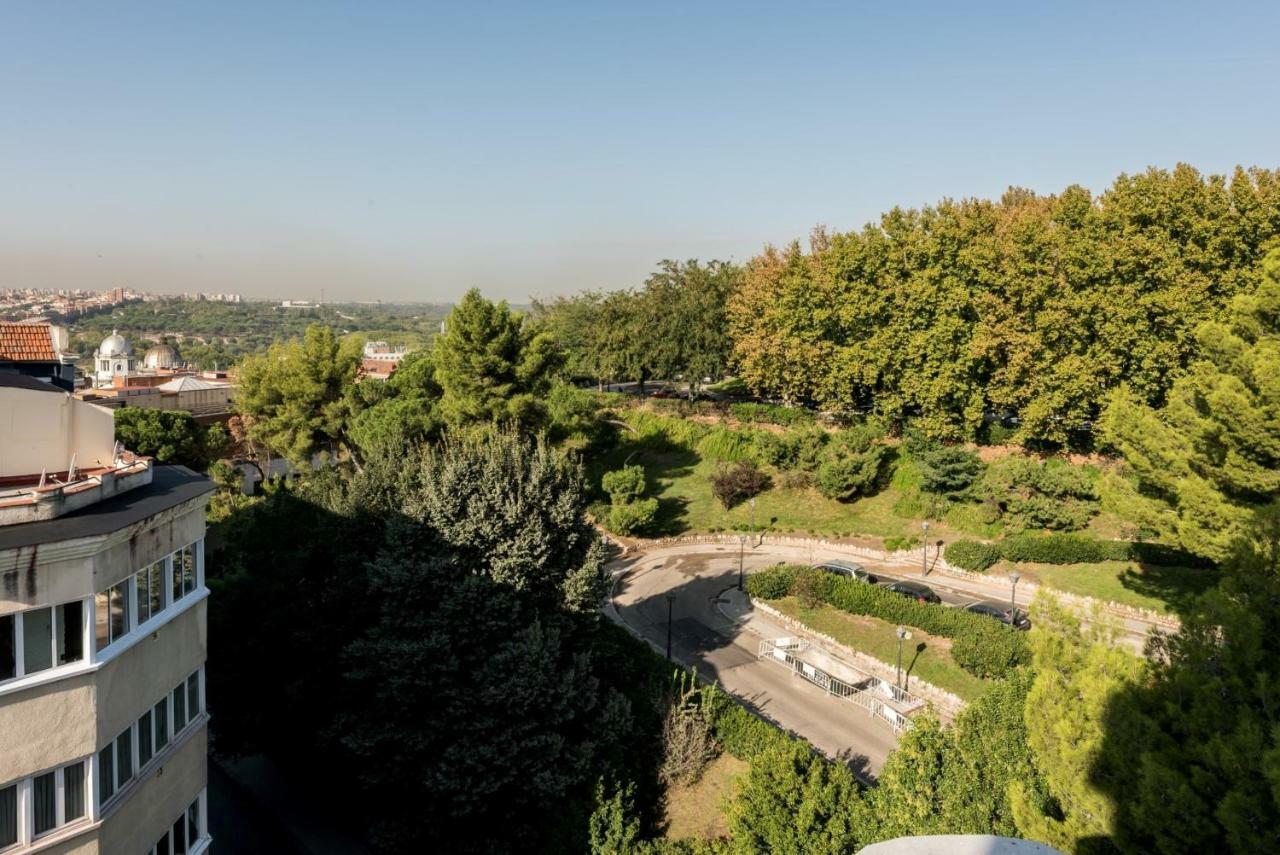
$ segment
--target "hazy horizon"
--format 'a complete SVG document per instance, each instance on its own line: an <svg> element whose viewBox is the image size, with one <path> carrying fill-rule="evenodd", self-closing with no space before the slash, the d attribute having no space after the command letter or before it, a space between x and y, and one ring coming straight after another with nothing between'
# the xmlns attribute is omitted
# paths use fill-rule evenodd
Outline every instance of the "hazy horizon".
<svg viewBox="0 0 1280 855"><path fill-rule="evenodd" d="M950 197L997 197L1012 184L1051 194L1075 182L1100 192L1119 174L1186 162L1206 172L1227 172L1237 164L1279 167L1280 120L1264 104L1280 63L1272 42L1280 10L1271 6L1163 4L1144 10L1083 3L1064 10L995 3L981 11L940 4L901 9L823 5L705 4L607 8L591 5L450 7L297 3L184 6L137 2L126 7L68 4L10 7L0 37L1 94L10 120L0 138L0 286L240 293L251 297L344 300L451 302L471 286L521 304L533 296L639 285L661 258L746 260L766 244L801 239L819 222L841 232L861 227L895 205L915 207Z"/></svg>

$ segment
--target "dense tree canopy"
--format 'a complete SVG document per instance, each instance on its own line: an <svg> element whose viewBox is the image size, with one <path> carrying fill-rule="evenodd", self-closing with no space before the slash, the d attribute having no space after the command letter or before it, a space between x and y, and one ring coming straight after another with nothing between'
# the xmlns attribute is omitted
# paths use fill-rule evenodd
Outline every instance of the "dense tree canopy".
<svg viewBox="0 0 1280 855"><path fill-rule="evenodd" d="M116 439L127 449L141 455L153 457L160 464L181 464L201 471L207 468L228 441L228 434L221 424L205 426L198 423L189 412L126 407L116 411L114 417Z"/></svg>
<svg viewBox="0 0 1280 855"><path fill-rule="evenodd" d="M743 378L757 393L846 410L869 406L892 418L914 417L917 425L934 436L972 438L983 425L984 413L1018 413L1023 438L1063 442L1092 424L1108 392L1125 382L1141 402L1160 406L1175 379L1200 353L1195 333L1200 322L1217 319L1233 296L1256 286L1260 257L1280 239L1280 179L1274 171L1238 170L1229 180L1182 167L1121 177L1097 199L1078 186L1051 197L1012 189L999 201L948 201L917 211L894 210L860 232L834 235L815 231L807 253L796 244L752 258L728 306L734 359Z"/></svg>

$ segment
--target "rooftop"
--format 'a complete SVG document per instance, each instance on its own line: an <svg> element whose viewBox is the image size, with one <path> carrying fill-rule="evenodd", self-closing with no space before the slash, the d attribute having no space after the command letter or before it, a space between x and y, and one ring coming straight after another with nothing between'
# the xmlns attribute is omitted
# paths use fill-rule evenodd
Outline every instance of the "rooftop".
<svg viewBox="0 0 1280 855"><path fill-rule="evenodd" d="M214 487L210 480L183 466L154 466L150 483L100 501L57 518L0 527L0 550L9 550L41 544L109 534L213 491Z"/></svg>
<svg viewBox="0 0 1280 855"><path fill-rule="evenodd" d="M54 362L59 361L59 353L55 348L51 329L48 325L15 323L0 323L0 359L11 361Z"/></svg>

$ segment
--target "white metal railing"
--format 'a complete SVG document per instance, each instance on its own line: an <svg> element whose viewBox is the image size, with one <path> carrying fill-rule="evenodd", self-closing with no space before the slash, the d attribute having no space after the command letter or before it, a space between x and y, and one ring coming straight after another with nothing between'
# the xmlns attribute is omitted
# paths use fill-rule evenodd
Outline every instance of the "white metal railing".
<svg viewBox="0 0 1280 855"><path fill-rule="evenodd" d="M839 699L848 700L889 724L897 734L910 725L910 719L874 696L873 692L847 682L793 655L807 647L807 642L802 639L777 639L778 642L799 642L797 647L783 646L774 641L761 641L758 648L759 657L770 659L787 668L794 674L822 688L830 695ZM909 697L906 693L873 676L868 676L866 682L877 688L877 684L890 687ZM919 703L915 698L910 700Z"/></svg>

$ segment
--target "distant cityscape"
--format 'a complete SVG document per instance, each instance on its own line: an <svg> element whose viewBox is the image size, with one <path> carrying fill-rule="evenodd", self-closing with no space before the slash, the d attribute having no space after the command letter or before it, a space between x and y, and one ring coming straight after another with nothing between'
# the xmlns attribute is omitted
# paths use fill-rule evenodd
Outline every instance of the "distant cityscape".
<svg viewBox="0 0 1280 855"><path fill-rule="evenodd" d="M173 295L155 294L120 288L97 291L82 289L65 289L55 290L32 288L0 288L0 319L41 321L74 319L87 312L132 302L144 302L162 300L186 300L196 302L240 303L244 301L242 295L235 293L188 293Z"/></svg>

